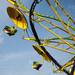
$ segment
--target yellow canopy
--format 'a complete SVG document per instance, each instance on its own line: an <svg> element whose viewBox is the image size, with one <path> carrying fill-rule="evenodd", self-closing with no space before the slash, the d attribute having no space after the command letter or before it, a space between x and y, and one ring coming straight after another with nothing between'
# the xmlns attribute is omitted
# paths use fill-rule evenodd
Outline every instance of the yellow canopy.
<svg viewBox="0 0 75 75"><path fill-rule="evenodd" d="M25 17L21 11L20 10L13 7L8 7L7 10L7 12L10 18L16 26L17 27L22 29L25 30L27 29L27 21Z"/></svg>
<svg viewBox="0 0 75 75"><path fill-rule="evenodd" d="M46 62L51 62L51 60L46 54L40 47L39 45L39 47L34 45L33 46L34 50L41 56L45 59L44 60L48 61Z"/></svg>

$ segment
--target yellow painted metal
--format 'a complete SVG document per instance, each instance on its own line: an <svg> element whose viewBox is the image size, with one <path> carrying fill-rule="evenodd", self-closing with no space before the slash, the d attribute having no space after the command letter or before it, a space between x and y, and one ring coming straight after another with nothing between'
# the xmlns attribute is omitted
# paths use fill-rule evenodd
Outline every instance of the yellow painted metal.
<svg viewBox="0 0 75 75"><path fill-rule="evenodd" d="M34 50L41 56L42 56L42 58L48 62L51 62L51 60L41 48L40 46L34 45L33 46Z"/></svg>
<svg viewBox="0 0 75 75"><path fill-rule="evenodd" d="M27 21L25 17L21 11L20 10L13 7L9 7L7 8L7 12L9 16L9 17L13 22L16 26L17 27L22 29L25 30L27 29Z"/></svg>

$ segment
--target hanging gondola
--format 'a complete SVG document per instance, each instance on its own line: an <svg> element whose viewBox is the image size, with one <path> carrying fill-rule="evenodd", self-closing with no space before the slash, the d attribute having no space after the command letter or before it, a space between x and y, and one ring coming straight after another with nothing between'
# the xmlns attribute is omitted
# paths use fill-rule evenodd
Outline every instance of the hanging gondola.
<svg viewBox="0 0 75 75"><path fill-rule="evenodd" d="M32 68L38 70L42 67L42 64L38 63L40 62L34 61L32 65Z"/></svg>
<svg viewBox="0 0 75 75"><path fill-rule="evenodd" d="M16 34L17 30L14 26L10 27L11 26L5 26L5 29L4 27L3 31L10 36L12 36Z"/></svg>

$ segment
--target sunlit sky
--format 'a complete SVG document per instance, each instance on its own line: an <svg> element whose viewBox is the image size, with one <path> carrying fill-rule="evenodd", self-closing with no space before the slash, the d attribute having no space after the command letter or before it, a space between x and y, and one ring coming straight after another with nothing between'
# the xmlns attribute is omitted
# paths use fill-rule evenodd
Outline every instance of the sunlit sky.
<svg viewBox="0 0 75 75"><path fill-rule="evenodd" d="M45 62L43 66L40 70L40 71L33 70L32 67L32 62L36 60L41 61L41 59L39 55L33 50L32 45L33 43L29 41L26 41L22 39L22 35L23 31L19 29L18 30L17 34L14 36L9 37L9 36L2 32L3 28L7 25L11 25L12 26L14 25L7 14L6 9L6 8L11 5L5 0L0 0L0 75L67 75L64 73L60 73L56 74L52 73L52 65L50 64L51 63ZM74 19L75 15L75 0L58 0L61 1L61 5L63 3L64 6L66 10L70 12L69 13L73 16ZM56 52L58 53L51 51L51 55L53 52L53 55L56 59L60 61L61 58L62 61L61 62L62 64L64 60L65 63L67 59L68 61L68 59L72 57L70 56L72 55L68 54L67 55L63 53L61 55L60 52ZM30 10L31 2L32 4L31 0L21 0L25 6L29 8ZM27 16L27 20L29 20L28 18ZM44 11L43 9L42 13ZM59 57L60 55L60 59ZM61 57L62 55L62 59ZM29 25L29 22L28 23Z"/></svg>

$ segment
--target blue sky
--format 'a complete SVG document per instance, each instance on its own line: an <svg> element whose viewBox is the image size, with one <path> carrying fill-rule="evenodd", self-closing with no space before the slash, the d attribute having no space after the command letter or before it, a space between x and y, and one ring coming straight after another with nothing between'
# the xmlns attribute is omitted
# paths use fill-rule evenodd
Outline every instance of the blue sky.
<svg viewBox="0 0 75 75"><path fill-rule="evenodd" d="M37 60L41 61L41 59L39 55L33 50L32 45L33 43L29 41L26 41L22 39L22 32L23 34L22 30L18 29L18 31L16 35L11 37L10 37L4 33L3 34L2 29L7 25L14 25L9 18L7 14L6 9L10 4L7 2L5 1L7 0L0 0L0 75L67 75L63 73L59 74L61 73L57 74L53 74L51 68L52 67L51 64L47 63L46 61L43 66L40 70L40 71L33 70L31 66L32 66L32 62L35 60ZM69 12L73 17L74 19L75 15L75 0L58 0L61 2L62 5L62 2L64 6L67 11L69 11ZM53 49L50 53L58 60L59 60L59 61L63 59L59 58L59 56L63 56L62 57L64 60L60 63L66 62L70 57L71 59L71 55L69 54L66 55L66 54L60 52L56 52L56 50L54 53ZM30 8L31 2L31 0L21 0L24 4L26 7ZM45 10L46 6L45 7L42 11L43 12ZM42 9L36 8L40 11ZM43 13L46 14L46 12ZM49 48L48 48L49 50L51 49Z"/></svg>

